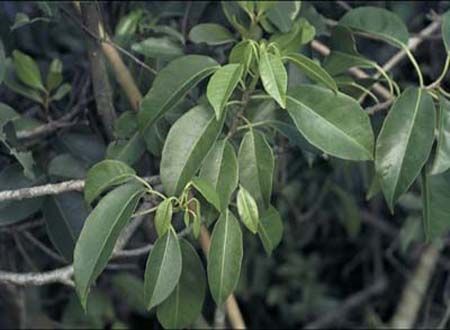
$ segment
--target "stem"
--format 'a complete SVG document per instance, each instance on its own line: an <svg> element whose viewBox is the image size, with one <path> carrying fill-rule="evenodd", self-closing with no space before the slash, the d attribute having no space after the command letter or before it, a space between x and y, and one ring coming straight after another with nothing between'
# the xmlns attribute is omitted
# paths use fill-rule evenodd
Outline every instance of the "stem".
<svg viewBox="0 0 450 330"><path fill-rule="evenodd" d="M443 70L441 74L437 79L437 80L432 83L425 88L430 89L437 87L438 86L439 86L442 81L445 77L449 68L450 64L450 53L447 53L447 55Z"/></svg>
<svg viewBox="0 0 450 330"><path fill-rule="evenodd" d="M376 63L374 65L376 69L386 80L388 84L390 93L393 95L395 95L394 93L394 89L392 80L388 75L383 69L383 68Z"/></svg>
<svg viewBox="0 0 450 330"><path fill-rule="evenodd" d="M420 87L422 88L424 87L424 83L423 76L421 72L420 68L415 58L411 52L410 49L405 46L404 45L404 49L406 53L406 54L410 60L414 67L418 76L419 82Z"/></svg>

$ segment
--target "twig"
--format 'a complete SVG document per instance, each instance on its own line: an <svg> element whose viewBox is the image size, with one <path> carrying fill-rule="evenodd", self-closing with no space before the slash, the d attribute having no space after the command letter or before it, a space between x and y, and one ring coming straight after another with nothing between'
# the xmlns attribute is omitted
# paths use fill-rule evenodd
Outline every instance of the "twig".
<svg viewBox="0 0 450 330"><path fill-rule="evenodd" d="M368 107L366 110L367 114L371 115L375 114L375 113L386 109L393 103L394 99L390 99L383 102L379 103L378 103L371 107Z"/></svg>

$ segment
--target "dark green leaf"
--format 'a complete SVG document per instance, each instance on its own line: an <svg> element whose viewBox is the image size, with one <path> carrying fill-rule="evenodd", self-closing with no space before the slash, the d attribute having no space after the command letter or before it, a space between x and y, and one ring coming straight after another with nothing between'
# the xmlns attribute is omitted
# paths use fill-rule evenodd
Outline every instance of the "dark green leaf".
<svg viewBox="0 0 450 330"><path fill-rule="evenodd" d="M106 153L106 159L114 159L125 163L129 165L135 164L141 157L145 151L145 143L140 133L141 132L136 131L129 139L122 139L115 141L111 142L107 148Z"/></svg>
<svg viewBox="0 0 450 330"><path fill-rule="evenodd" d="M274 3L276 4L269 6L271 7L264 11L266 15L273 24L282 32L289 32L292 26L293 22L300 10L301 5L301 1L278 1Z"/></svg>
<svg viewBox="0 0 450 330"><path fill-rule="evenodd" d="M138 125L137 114L131 111L127 111L122 113L119 118L115 121L114 126L114 133L116 137L120 139L124 139L131 138L135 133L138 129Z"/></svg>
<svg viewBox="0 0 450 330"><path fill-rule="evenodd" d="M86 177L87 169L87 164L80 160L69 154L66 153L55 156L50 162L47 169L48 174L54 176L62 178L71 179L82 179Z"/></svg>
<svg viewBox="0 0 450 330"><path fill-rule="evenodd" d="M280 216L277 210L271 205L261 216L259 224L258 233L266 253L270 256L273 251L278 245L281 241L283 233L283 224Z"/></svg>
<svg viewBox="0 0 450 330"><path fill-rule="evenodd" d="M91 134L73 133L64 133L60 138L60 140L64 146L69 152L78 158L85 160L90 166L104 159L105 153L105 147L102 140L95 135Z"/></svg>
<svg viewBox="0 0 450 330"><path fill-rule="evenodd" d="M142 279L129 273L122 272L112 277L112 287L118 292L121 299L126 303L127 307L130 307L133 311L137 311L141 314L146 314L145 302L143 294L144 290L144 283Z"/></svg>
<svg viewBox="0 0 450 330"><path fill-rule="evenodd" d="M212 46L216 46L235 41L235 39L231 33L227 29L221 25L213 23L205 23L194 26L190 31L189 36L190 40L195 43L205 43Z"/></svg>
<svg viewBox="0 0 450 330"><path fill-rule="evenodd" d="M236 201L237 199L237 207L240 218L243 223L253 234L257 234L259 223L259 217L258 208L255 200L246 189L240 186L237 196Z"/></svg>
<svg viewBox="0 0 450 330"><path fill-rule="evenodd" d="M436 153L431 171L431 174L438 174L442 173L446 171L450 168L450 102L441 96L439 103L439 132L437 140L438 140L436 149Z"/></svg>

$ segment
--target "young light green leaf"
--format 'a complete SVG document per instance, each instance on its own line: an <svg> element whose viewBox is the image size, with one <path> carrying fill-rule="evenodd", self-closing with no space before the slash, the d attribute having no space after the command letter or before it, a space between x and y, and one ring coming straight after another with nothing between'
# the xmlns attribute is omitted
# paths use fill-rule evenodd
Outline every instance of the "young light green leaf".
<svg viewBox="0 0 450 330"><path fill-rule="evenodd" d="M13 62L11 58L7 58L5 61L5 65L4 67L5 71L4 76L4 81L7 87L13 91L36 102L43 104L44 103L43 99L38 91L23 84L19 81L15 70Z"/></svg>
<svg viewBox="0 0 450 330"><path fill-rule="evenodd" d="M162 37L158 38L151 37L142 41L132 44L131 49L137 53L145 56L150 58L173 59L183 55L183 50L181 46L170 38L166 37Z"/></svg>
<svg viewBox="0 0 450 330"><path fill-rule="evenodd" d="M249 130L242 140L238 154L239 168L239 179L241 184L255 199L261 210L265 210L269 206L272 190L272 186L274 166L274 158L272 150L265 138L263 134L255 130Z"/></svg>
<svg viewBox="0 0 450 330"><path fill-rule="evenodd" d="M196 177L192 179L192 184L195 189L211 204L219 211L220 211L220 200L215 188L210 182L200 177Z"/></svg>
<svg viewBox="0 0 450 330"><path fill-rule="evenodd" d="M406 47L408 43L409 33L403 21L394 13L384 8L372 7L366 6L368 7L359 7L348 12L340 19L339 24L343 25L355 30L371 34L380 38L398 47Z"/></svg>
<svg viewBox="0 0 450 330"><path fill-rule="evenodd" d="M62 62L58 59L54 59L51 63L47 74L46 81L46 87L48 91L51 91L60 85L63 79L62 74Z"/></svg>
<svg viewBox="0 0 450 330"><path fill-rule="evenodd" d="M315 81L320 83L334 91L338 90L336 83L332 77L319 65L317 63L305 56L300 54L289 54L283 58L290 61L298 67L306 76Z"/></svg>
<svg viewBox="0 0 450 330"><path fill-rule="evenodd" d="M288 98L287 109L297 128L300 132L311 144L329 154L341 158L351 160L369 160L373 159L374 138L372 129L368 115L362 109L357 101L341 93L334 93L327 89L317 86L302 86L290 91Z"/></svg>
<svg viewBox="0 0 450 330"><path fill-rule="evenodd" d="M74 254L74 274L77 292L83 307L86 308L86 304L89 291L91 285L103 270L112 254L115 244L122 230L132 215L144 191L143 185L131 183L119 187L108 193L98 204L86 220L75 247Z"/></svg>
<svg viewBox="0 0 450 330"><path fill-rule="evenodd" d="M200 82L219 68L218 63L210 57L199 55L186 55L171 62L159 72L154 81L152 87L142 101L138 118L140 130L148 147L151 143L152 136L149 132L151 127L156 120L169 110L173 108L188 92Z"/></svg>
<svg viewBox="0 0 450 330"><path fill-rule="evenodd" d="M13 54L13 59L14 63L15 71L20 80L25 84L29 86L40 90L45 92L45 89L42 82L41 75L39 68L36 62L29 56L15 49L12 54Z"/></svg>
<svg viewBox="0 0 450 330"><path fill-rule="evenodd" d="M45 201L42 209L46 225L47 232L53 244L59 252L68 262L72 262L75 245L84 223L89 214L82 195L77 192L68 192L59 195L47 197Z"/></svg>
<svg viewBox="0 0 450 330"><path fill-rule="evenodd" d="M206 286L206 278L202 263L198 255L195 250L188 241L181 239L180 244L182 259L182 272L178 284L168 298L161 303L157 308L157 317L159 322L167 329L180 329L187 328L195 322L201 313L202 308L205 296Z"/></svg>
<svg viewBox="0 0 450 330"><path fill-rule="evenodd" d="M378 174L383 193L392 212L396 201L411 185L418 175L421 169L424 165L430 153L434 138L435 112L433 101L430 95L422 89L410 87L405 90L396 101L388 113L385 119L381 130L378 136L376 146L375 167Z"/></svg>
<svg viewBox="0 0 450 330"><path fill-rule="evenodd" d="M88 171L85 184L84 193L86 201L90 204L103 192L110 187L124 183L131 179L136 174L134 170L123 162L112 160L105 160L96 164Z"/></svg>
<svg viewBox="0 0 450 330"><path fill-rule="evenodd" d="M144 293L144 298L148 310L161 303L173 292L179 281L182 270L182 256L179 241L174 231L171 229L163 236L158 238L148 258L145 272Z"/></svg>
<svg viewBox="0 0 450 330"><path fill-rule="evenodd" d="M258 234L265 250L268 256L270 256L274 249L278 246L281 241L283 233L283 225L280 214L278 212L273 206L270 206L261 216L258 230Z"/></svg>
<svg viewBox="0 0 450 330"><path fill-rule="evenodd" d="M243 223L253 234L257 234L259 223L259 217L258 208L255 200L247 190L241 186L240 187L237 196L237 207L239 215Z"/></svg>
<svg viewBox="0 0 450 330"><path fill-rule="evenodd" d="M238 168L237 159L234 148L227 140L218 140L214 146L208 154L203 163L203 165L200 171L200 177L210 182L219 196L220 204L220 210L223 210L227 208L231 198L231 196L238 184Z"/></svg>
<svg viewBox="0 0 450 330"><path fill-rule="evenodd" d="M203 23L195 26L190 30L189 37L190 40L195 43L205 43L209 45L214 46L220 45L235 41L235 39L231 33L226 28L221 25L213 23Z"/></svg>
<svg viewBox="0 0 450 330"><path fill-rule="evenodd" d="M438 125L439 132L437 142L436 152L431 171L433 175L442 173L446 171L450 168L450 102L441 96L439 103L439 127Z"/></svg>
<svg viewBox="0 0 450 330"><path fill-rule="evenodd" d="M157 208L154 220L155 225L158 236L160 237L164 236L166 232L170 229L172 220L173 210L172 200L169 198L167 198L159 204L158 208Z"/></svg>
<svg viewBox="0 0 450 330"><path fill-rule="evenodd" d="M301 1L277 1L264 12L269 19L280 31L285 33L290 31L293 22L300 10L301 6Z"/></svg>
<svg viewBox="0 0 450 330"><path fill-rule="evenodd" d="M223 124L223 118L217 122L212 109L201 105L195 107L179 118L171 128L169 132L163 149L160 170L161 180L164 188L167 194L172 196L181 193L181 191L192 178L200 167L203 160L213 145L221 131Z"/></svg>
<svg viewBox="0 0 450 330"><path fill-rule="evenodd" d="M280 106L284 109L286 106L287 75L286 70L280 57L274 54L268 53L265 46L260 46L260 52L259 71L264 88L267 93L275 99Z"/></svg>
<svg viewBox="0 0 450 330"><path fill-rule="evenodd" d="M450 10L449 10L442 15L442 20L441 27L442 37L447 53L450 53Z"/></svg>
<svg viewBox="0 0 450 330"><path fill-rule="evenodd" d="M211 239L211 243L208 258L207 270L209 287L213 298L217 305L222 305L233 291L236 287L239 279L243 253L243 248L242 233L238 222L234 216L229 210L225 210L221 215L214 227Z"/></svg>
<svg viewBox="0 0 450 330"><path fill-rule="evenodd" d="M241 78L243 71L243 66L239 64L227 64L216 71L211 77L207 86L207 91L206 95L216 114L217 121L221 118L224 109L227 103L238 83Z"/></svg>

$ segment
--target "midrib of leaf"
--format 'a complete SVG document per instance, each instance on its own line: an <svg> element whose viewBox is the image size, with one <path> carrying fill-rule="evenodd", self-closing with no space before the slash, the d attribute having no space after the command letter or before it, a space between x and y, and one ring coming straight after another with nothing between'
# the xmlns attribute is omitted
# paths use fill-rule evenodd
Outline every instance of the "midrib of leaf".
<svg viewBox="0 0 450 330"><path fill-rule="evenodd" d="M243 205L248 217L250 221L250 224L253 225L255 224L253 220L254 220L251 211L250 213L250 208L247 202L247 197L246 199L244 195L242 199L243 201Z"/></svg>
<svg viewBox="0 0 450 330"><path fill-rule="evenodd" d="M402 172L403 168L403 164L406 152L408 149L412 132L415 124L419 106L422 93L422 89L419 89L417 95L416 103L415 104L413 117L411 123L411 124L408 129L408 134L406 146L403 151L400 159L400 163L399 170L395 178L395 187L393 192L392 199L390 202L391 204L397 192L398 182Z"/></svg>
<svg viewBox="0 0 450 330"><path fill-rule="evenodd" d="M363 150L365 153L369 155L370 159L374 158L373 157L369 151L362 145L356 140L345 132L341 130L332 123L325 118L321 116L305 104L298 100L290 96L287 96L290 100L302 106L306 109L314 116L319 118L329 126L333 131L338 132L339 135L342 135L347 139L354 143L358 148ZM305 134L304 136L306 140L316 147L321 148L316 145L316 144L309 140L309 139Z"/></svg>
<svg viewBox="0 0 450 330"><path fill-rule="evenodd" d="M222 300L223 282L224 272L226 255L225 250L226 245L227 241L228 234L229 216L228 211L226 211L225 220L225 227L224 238L222 248L222 255L223 253L222 262L220 276L219 296L220 301Z"/></svg>
<svg viewBox="0 0 450 330"><path fill-rule="evenodd" d="M129 173L123 173L117 176L113 179L102 185L96 190L95 191L95 198L98 197L99 193L105 189L106 189L106 187L114 185L117 182L121 182L119 181L129 176L133 176L133 174ZM92 202L91 200L90 202Z"/></svg>
<svg viewBox="0 0 450 330"><path fill-rule="evenodd" d="M225 107L227 99L230 97L236 83L234 83L234 81L240 72L241 70L241 66L239 63L238 65L234 70L231 76L230 82L227 87L226 90L225 96L223 99L221 103L221 109L223 109Z"/></svg>
<svg viewBox="0 0 450 330"><path fill-rule="evenodd" d="M171 236L170 232L168 232L167 234L167 238L166 243L164 249L163 257L161 263L161 267L159 267L158 273L153 290L152 296L150 297L150 301L154 300L153 299L155 290L159 282L159 281L161 274L161 269L163 269L166 262L167 256L167 251ZM170 231L170 229L168 230Z"/></svg>
<svg viewBox="0 0 450 330"><path fill-rule="evenodd" d="M424 203L423 204L423 215L424 220L423 223L426 240L429 241L430 239L430 222L429 224L430 216L430 208L429 210L430 202L430 196L429 183L426 172L424 170L422 173L422 190Z"/></svg>
<svg viewBox="0 0 450 330"><path fill-rule="evenodd" d="M126 151L139 136L139 132L135 132L131 138L127 140L124 146L121 150L118 155L121 160L122 158L125 153L125 149Z"/></svg>
<svg viewBox="0 0 450 330"><path fill-rule="evenodd" d="M224 165L223 162L224 153L225 153L226 144L224 141L223 146L224 146L220 154L220 159L217 173L215 176L213 183L216 191L219 185L220 175L221 174L223 165Z"/></svg>
<svg viewBox="0 0 450 330"><path fill-rule="evenodd" d="M318 80L321 81L330 87L333 86L332 88L333 90L337 88L334 87L336 87L334 82L331 77L326 77L326 75L324 79L321 75L318 74L307 65L306 64L299 61L295 58L291 56L286 56L286 58L294 62L308 72Z"/></svg>
<svg viewBox="0 0 450 330"><path fill-rule="evenodd" d="M263 58L264 56L264 61L269 69L272 80L275 82L276 92L277 93L279 98L281 99L281 96L279 83L275 76L272 65L270 60L269 53L265 52Z"/></svg>
<svg viewBox="0 0 450 330"><path fill-rule="evenodd" d="M251 130L252 148L253 153L255 160L255 168L258 180L257 181L258 190L260 191L263 204L264 204L265 201L264 200L263 192L261 188L261 176L260 169L258 165L260 163L258 157L256 150L256 147L255 134L253 130Z"/></svg>

